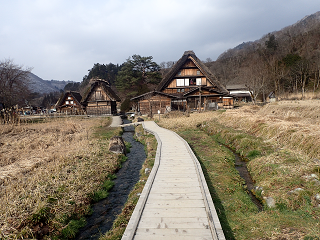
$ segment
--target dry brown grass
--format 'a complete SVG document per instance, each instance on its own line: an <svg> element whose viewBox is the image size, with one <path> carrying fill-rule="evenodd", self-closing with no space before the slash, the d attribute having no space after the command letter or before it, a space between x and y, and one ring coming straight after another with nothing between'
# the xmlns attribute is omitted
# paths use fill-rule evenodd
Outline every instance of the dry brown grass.
<svg viewBox="0 0 320 240"><path fill-rule="evenodd" d="M97 119L88 120L80 119L76 120L68 119L57 119L46 123L32 124L19 126L7 125L1 125L0 134L0 179L4 179L8 177L13 177L22 172L27 171L42 162L50 161L78 150L83 146L89 143L88 135L92 132L92 127L99 124L99 120Z"/></svg>
<svg viewBox="0 0 320 240"><path fill-rule="evenodd" d="M305 100L303 101L283 101L266 105L262 107L249 105L236 109L202 113L191 113L190 117L182 116L174 118L162 118L158 125L176 131L187 133L192 129L195 133L202 129L210 135L220 136L219 140L223 139L242 154L246 155L252 149L259 149L260 155L250 160L248 167L256 186L262 187L263 192L257 194L261 199L268 197L274 198L277 205L274 209L268 209L258 214L248 214L234 223L230 223L232 230L235 234L237 239L318 239L313 237L319 236L319 202L315 200L315 196L320 193L320 187L319 182L310 179L311 174L316 175L320 180L320 123L319 119L320 113L320 100ZM236 216L235 210L229 207L234 205L236 201L227 201L223 204L228 214ZM249 237L250 225L259 227L251 230L252 236L269 236L264 238ZM200 157L203 151L207 152L203 143L197 153ZM201 140L191 138L191 143L195 145ZM294 191L301 187L304 191ZM272 228L276 226L278 229L272 232ZM214 183L214 188L218 188ZM299 222L299 218L304 219ZM243 226L239 228L241 222Z"/></svg>
<svg viewBox="0 0 320 240"><path fill-rule="evenodd" d="M303 97L301 93L287 93L281 94L277 97L281 100L307 100L320 99L320 92L306 92Z"/></svg>
<svg viewBox="0 0 320 240"><path fill-rule="evenodd" d="M320 159L320 101L316 100L307 100L303 101L285 101L273 103L262 107L250 105L237 109L232 109L225 111L221 111L201 113L192 113L189 117L181 116L175 119L167 118L160 119L160 125L173 130L179 128L195 127L200 124L213 120L225 126L251 134L257 137L262 137L264 141L269 143L280 149L288 150L299 158L299 164L287 164L286 167L293 173L303 175L312 169L314 165L313 159ZM264 157L263 161L271 161L270 164L276 164L277 156L273 155L266 159Z"/></svg>
<svg viewBox="0 0 320 240"><path fill-rule="evenodd" d="M74 119L55 120L47 123L35 124L14 127L10 126L1 129L0 147L1 161L0 174L1 178L0 195L0 237L13 238L36 237L37 229L41 229L40 237L54 231L58 231L64 227L61 219L65 219L72 213L82 215L88 211L88 195L98 189L109 173L113 173L120 163L117 156L107 152L108 140L101 140L91 137L97 126L105 126L109 124L109 119L85 119L79 118ZM34 217L43 214L49 220L41 220L38 224ZM48 225L47 230L44 225Z"/></svg>

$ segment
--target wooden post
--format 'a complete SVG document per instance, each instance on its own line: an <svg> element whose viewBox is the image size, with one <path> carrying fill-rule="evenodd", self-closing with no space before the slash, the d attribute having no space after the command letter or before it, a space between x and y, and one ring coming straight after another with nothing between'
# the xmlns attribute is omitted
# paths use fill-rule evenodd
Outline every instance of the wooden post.
<svg viewBox="0 0 320 240"><path fill-rule="evenodd" d="M199 114L201 111L201 85L199 88Z"/></svg>

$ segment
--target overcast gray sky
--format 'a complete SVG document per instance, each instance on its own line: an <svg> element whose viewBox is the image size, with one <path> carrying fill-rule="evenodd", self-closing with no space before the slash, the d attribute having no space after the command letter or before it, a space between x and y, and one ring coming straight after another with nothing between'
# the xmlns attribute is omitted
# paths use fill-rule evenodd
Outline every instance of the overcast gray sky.
<svg viewBox="0 0 320 240"><path fill-rule="evenodd" d="M0 0L0 60L13 59L16 64L33 67L33 73L46 80L64 80L81 81L95 63L105 64L109 63L120 64L126 61L129 56L136 54L143 56L152 56L157 63L165 61L177 61L186 50L193 50L202 61L208 58L215 60L223 52L243 42L257 40L267 33L278 30L295 23L304 17L320 10L320 3L316 0L89 0Z"/></svg>

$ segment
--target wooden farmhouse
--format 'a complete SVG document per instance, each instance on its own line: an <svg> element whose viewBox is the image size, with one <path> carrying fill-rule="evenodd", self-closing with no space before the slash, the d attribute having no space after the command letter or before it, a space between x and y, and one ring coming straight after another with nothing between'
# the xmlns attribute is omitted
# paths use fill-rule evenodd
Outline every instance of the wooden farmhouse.
<svg viewBox="0 0 320 240"><path fill-rule="evenodd" d="M104 80L98 79L95 79L91 80L91 85L86 92L82 100L82 103L85 108L87 114L90 115L115 114L117 113L117 102L120 102L121 100L117 95L111 88L108 82Z"/></svg>
<svg viewBox="0 0 320 240"><path fill-rule="evenodd" d="M168 72L154 91L131 99L134 103L136 110L142 114L153 114L158 113L158 109L162 113L168 112L172 110L177 110L184 111L188 110L193 111L199 111L210 110L220 108L233 108L233 98L224 86L223 87L216 78L204 64L198 59L193 51L186 51L180 59L175 64L169 72Z"/></svg>
<svg viewBox="0 0 320 240"><path fill-rule="evenodd" d="M83 114L83 107L81 103L81 100L82 98L79 92L69 91L67 91L60 97L56 105L56 108L57 112L61 113L74 114Z"/></svg>

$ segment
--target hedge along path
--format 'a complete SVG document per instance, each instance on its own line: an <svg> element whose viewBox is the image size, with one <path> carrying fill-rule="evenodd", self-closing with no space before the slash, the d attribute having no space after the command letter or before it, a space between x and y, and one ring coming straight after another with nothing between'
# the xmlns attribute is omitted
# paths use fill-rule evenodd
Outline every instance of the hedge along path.
<svg viewBox="0 0 320 240"><path fill-rule="evenodd" d="M179 136L175 133L169 130L160 127L152 121L143 122L144 129L156 136L158 144L155 163L123 236L122 240L135 239L182 239L186 240L191 239L211 239L220 240L225 238L200 165L197 159L188 144Z"/></svg>

